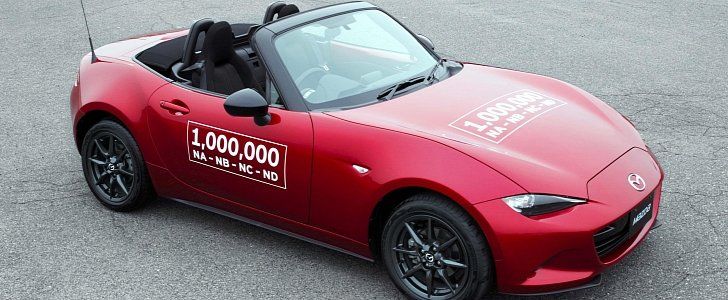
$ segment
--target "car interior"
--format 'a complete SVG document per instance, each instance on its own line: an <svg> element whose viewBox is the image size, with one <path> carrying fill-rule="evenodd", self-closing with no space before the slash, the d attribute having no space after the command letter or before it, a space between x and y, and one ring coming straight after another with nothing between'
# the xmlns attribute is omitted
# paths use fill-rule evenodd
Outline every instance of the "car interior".
<svg viewBox="0 0 728 300"><path fill-rule="evenodd" d="M382 13L373 13L369 15L353 15L330 18L289 31L276 40L276 47L296 85L310 109L334 107L335 101L402 80L396 77L414 70L431 69L431 64L407 53L408 49L400 42L406 31L381 25L382 21L396 23ZM250 88L256 90L274 106L284 106L251 44L251 38L258 28L267 23L299 13L299 8L295 5L282 2L273 2L266 10L261 24L216 22L211 19L201 19L191 25L188 35L162 42L137 54L137 60L165 77L183 85L224 95L229 95L239 90ZM376 38L361 35L362 32L376 32ZM342 100L341 107L349 105Z"/></svg>
<svg viewBox="0 0 728 300"><path fill-rule="evenodd" d="M216 22L211 19L201 19L192 24L188 35L169 40L158 44L138 54L136 58L140 62L164 76L182 84L216 93L227 95L245 88L252 88L264 95L266 88L266 74L256 54L251 46L250 41L252 34L263 24L298 13L299 9L296 5L279 2L275 2L268 6L261 24L238 23L233 24L223 21Z"/></svg>

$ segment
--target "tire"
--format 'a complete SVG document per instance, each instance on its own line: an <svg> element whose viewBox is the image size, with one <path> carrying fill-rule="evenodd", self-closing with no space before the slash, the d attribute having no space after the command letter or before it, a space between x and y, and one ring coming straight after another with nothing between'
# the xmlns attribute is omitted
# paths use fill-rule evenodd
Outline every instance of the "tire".
<svg viewBox="0 0 728 300"><path fill-rule="evenodd" d="M140 208L156 197L139 147L129 132L118 123L110 120L103 120L90 128L84 137L81 151L83 171L88 185L95 197L104 205L113 211L130 211Z"/></svg>
<svg viewBox="0 0 728 300"><path fill-rule="evenodd" d="M418 194L409 198L397 207L387 222L382 232L381 249L382 258L389 274L394 283L404 294L413 299L481 299L489 292L493 281L493 271L491 255L486 241L477 223L459 206L445 197L434 194ZM412 232L418 236L419 242L412 237ZM432 288L428 287L428 280L432 280ZM443 280L443 276L449 279Z"/></svg>

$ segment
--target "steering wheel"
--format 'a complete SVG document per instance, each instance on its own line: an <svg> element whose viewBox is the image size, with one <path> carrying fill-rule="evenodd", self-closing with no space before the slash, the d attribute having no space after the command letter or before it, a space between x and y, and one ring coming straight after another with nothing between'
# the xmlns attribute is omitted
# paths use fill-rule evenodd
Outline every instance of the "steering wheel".
<svg viewBox="0 0 728 300"><path fill-rule="evenodd" d="M316 89L322 89L319 84L320 79L325 75L326 75L326 71L321 67L314 67L305 71L297 77L294 81L299 90L305 99L309 98L313 93L320 92Z"/></svg>

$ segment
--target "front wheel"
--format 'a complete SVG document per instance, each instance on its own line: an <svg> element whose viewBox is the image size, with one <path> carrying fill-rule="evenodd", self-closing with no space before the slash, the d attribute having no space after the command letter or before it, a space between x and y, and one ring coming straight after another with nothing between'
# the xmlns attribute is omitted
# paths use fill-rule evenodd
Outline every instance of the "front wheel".
<svg viewBox="0 0 728 300"><path fill-rule="evenodd" d="M389 219L383 231L381 243L381 252L383 260L390 276L398 288L411 298L418 299L480 299L489 291L492 280L492 266L489 248L477 225L463 209L440 195L421 194L409 198L398 207Z"/></svg>
<svg viewBox="0 0 728 300"><path fill-rule="evenodd" d="M83 171L89 187L98 200L107 207L116 211L129 211L140 207L150 201L154 196L152 185L145 164L138 146L132 136L124 127L117 123L109 120L104 120L94 125L85 135L81 150Z"/></svg>

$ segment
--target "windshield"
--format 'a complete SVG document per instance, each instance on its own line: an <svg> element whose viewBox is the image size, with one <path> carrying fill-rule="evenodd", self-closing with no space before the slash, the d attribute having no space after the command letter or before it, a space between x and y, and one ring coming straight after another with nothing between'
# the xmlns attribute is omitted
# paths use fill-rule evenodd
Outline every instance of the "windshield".
<svg viewBox="0 0 728 300"><path fill-rule="evenodd" d="M377 101L377 94L391 86L417 76L425 76L437 63L437 59L419 43L417 39L398 23L380 10L365 10L331 17L290 30L277 37L274 44L287 70L310 109L340 108L357 106Z"/></svg>

